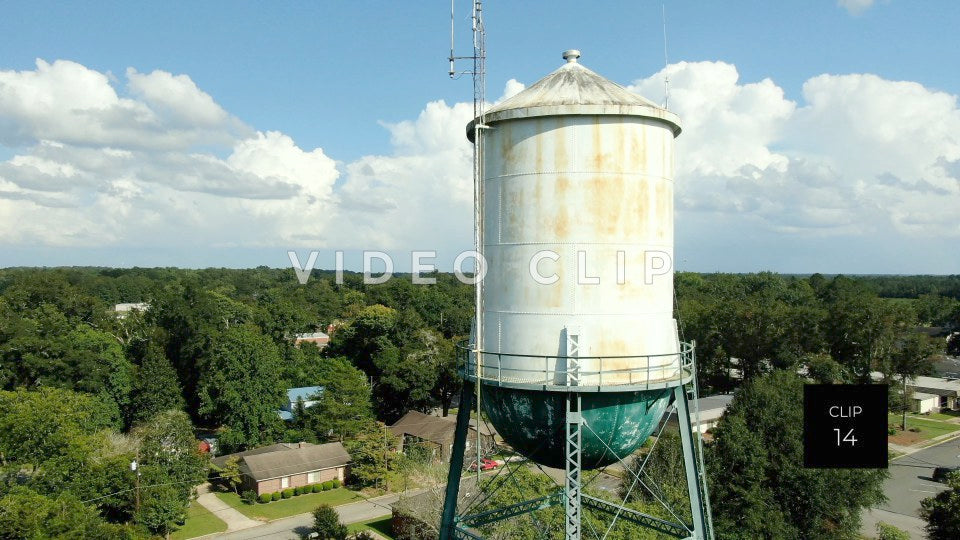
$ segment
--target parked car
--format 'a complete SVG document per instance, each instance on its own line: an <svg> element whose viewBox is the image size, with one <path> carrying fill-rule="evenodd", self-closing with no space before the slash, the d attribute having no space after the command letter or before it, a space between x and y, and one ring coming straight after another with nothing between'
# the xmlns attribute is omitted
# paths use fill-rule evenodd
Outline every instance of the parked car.
<svg viewBox="0 0 960 540"><path fill-rule="evenodd" d="M934 481L942 482L946 482L948 475L953 472L960 471L960 467L935 467L932 477Z"/></svg>
<svg viewBox="0 0 960 540"><path fill-rule="evenodd" d="M492 459L486 458L481 458L481 471L487 471L492 470L498 467L498 463ZM469 470L476 472L477 464L474 460L469 466Z"/></svg>

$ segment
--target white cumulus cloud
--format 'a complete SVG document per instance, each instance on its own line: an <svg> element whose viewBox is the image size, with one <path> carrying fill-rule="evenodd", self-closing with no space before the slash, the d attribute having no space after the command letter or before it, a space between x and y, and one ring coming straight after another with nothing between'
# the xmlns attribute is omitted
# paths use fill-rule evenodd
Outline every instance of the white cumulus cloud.
<svg viewBox="0 0 960 540"><path fill-rule="evenodd" d="M83 247L255 247L458 251L472 246L472 148L464 133L474 109L470 103L428 102L413 119L383 125L392 141L390 151L341 163L320 148L302 148L284 132L259 132L223 108L185 74L127 70L124 82L71 61L39 62L33 70L0 72L0 145L12 156L0 163L0 246ZM922 258L925 239L960 240L960 124L957 96L911 82L893 81L871 74L819 75L807 80L796 102L773 80L743 81L734 65L722 62L681 62L633 82L630 89L662 103L664 76L670 79L669 107L682 118L683 132L678 139L676 190L678 249L714 259L752 254L746 267L728 261L727 268L746 270L775 266L774 261L802 264L821 253L861 258L881 271L894 267L898 249ZM945 248L928 254L937 269L960 265L960 256ZM512 79L505 84L502 100L524 89L523 84Z"/></svg>
<svg viewBox="0 0 960 540"><path fill-rule="evenodd" d="M678 140L677 201L681 219L684 211L721 214L740 226L746 236L757 224L776 232L809 235L867 235L897 231L905 242L917 235L960 236L960 222L951 216L960 201L960 184L953 166L960 158L960 114L956 96L927 89L918 83L892 81L870 74L820 75L807 80L803 87L803 104L785 99L783 90L768 78L757 83L741 82L734 66L720 62L678 63L665 68L670 77L670 107L681 116L685 128ZM636 82L632 90L661 99L664 72Z"/></svg>
<svg viewBox="0 0 960 540"><path fill-rule="evenodd" d="M850 14L857 15L869 9L875 2L875 0L838 0L837 4L849 12Z"/></svg>

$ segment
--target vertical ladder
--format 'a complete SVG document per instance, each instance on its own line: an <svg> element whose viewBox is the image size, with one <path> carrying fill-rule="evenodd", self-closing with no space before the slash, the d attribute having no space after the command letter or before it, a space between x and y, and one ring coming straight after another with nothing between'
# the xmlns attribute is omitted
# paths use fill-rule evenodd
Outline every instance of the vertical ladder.
<svg viewBox="0 0 960 540"><path fill-rule="evenodd" d="M565 505L566 509L565 534L566 540L581 540L581 492L582 482L581 477L582 419L580 410L581 400L579 392L567 392L566 397L566 428L565 461L566 465L565 484Z"/></svg>
<svg viewBox="0 0 960 540"><path fill-rule="evenodd" d="M565 540L580 540L582 515L581 496L582 483L581 472L582 424L580 392L566 392L565 421L565 484L564 488L565 516ZM580 334L579 327L569 325L565 327L566 357L566 383L568 387L579 386L580 380L580 365L579 361L580 343Z"/></svg>

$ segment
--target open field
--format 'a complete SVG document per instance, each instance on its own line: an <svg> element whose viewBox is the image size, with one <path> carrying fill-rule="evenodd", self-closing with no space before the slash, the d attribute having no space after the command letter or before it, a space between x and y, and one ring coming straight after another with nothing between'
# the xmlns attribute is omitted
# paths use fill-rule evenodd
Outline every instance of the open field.
<svg viewBox="0 0 960 540"><path fill-rule="evenodd" d="M246 504L237 494L230 492L216 494L220 499L229 504L243 514L253 519L272 520L291 516L312 511L321 504L327 504L331 506L335 506L352 502L363 499L358 494L345 488L339 488L319 493L314 493L296 496L284 500L263 504Z"/></svg>
<svg viewBox="0 0 960 540"><path fill-rule="evenodd" d="M187 518L184 525L171 534L171 538L175 540L182 540L224 531L228 528L225 523L202 506L194 501L187 509Z"/></svg>

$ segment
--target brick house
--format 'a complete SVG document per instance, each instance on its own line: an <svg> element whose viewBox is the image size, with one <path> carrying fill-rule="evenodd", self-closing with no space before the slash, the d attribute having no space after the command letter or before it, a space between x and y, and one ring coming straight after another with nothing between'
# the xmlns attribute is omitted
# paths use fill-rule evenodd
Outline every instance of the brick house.
<svg viewBox="0 0 960 540"><path fill-rule="evenodd" d="M242 490L253 490L259 495L307 485L312 485L335 479L342 483L348 480L350 457L340 442L317 445L302 442L300 443L281 443L237 453L217 457L210 461L214 465L221 468L232 457L238 458L240 470L243 476Z"/></svg>
<svg viewBox="0 0 960 540"><path fill-rule="evenodd" d="M328 344L330 339L328 334L323 332L319 332L296 334L294 340L295 346L299 347L303 343L311 343L321 349L325 348Z"/></svg>

